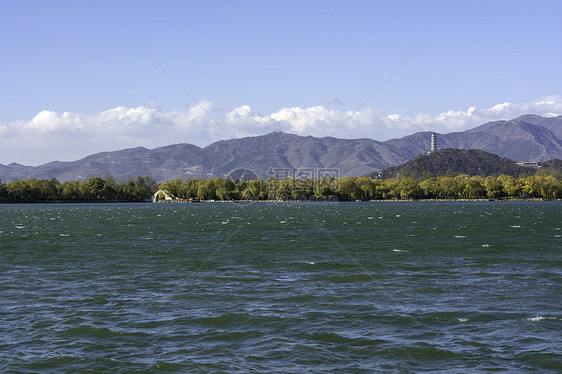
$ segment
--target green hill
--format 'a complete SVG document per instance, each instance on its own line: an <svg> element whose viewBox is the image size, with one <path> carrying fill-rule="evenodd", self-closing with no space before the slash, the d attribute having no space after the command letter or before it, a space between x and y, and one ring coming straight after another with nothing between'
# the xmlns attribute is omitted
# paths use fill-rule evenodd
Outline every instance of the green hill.
<svg viewBox="0 0 562 374"><path fill-rule="evenodd" d="M459 149L442 149L430 154L423 154L418 156L402 165L388 168L378 173L372 173L368 176L382 179L397 178L403 176L408 176L419 178L426 176L431 176L465 174L471 176L476 175L485 176L505 174L516 177L522 174L535 174L536 169L529 167L519 166L515 161L492 154L481 150L471 149L467 150Z"/></svg>
<svg viewBox="0 0 562 374"><path fill-rule="evenodd" d="M549 174L553 175L560 179L562 179L562 160L554 158L554 159L544 162L540 165L542 170L547 170Z"/></svg>

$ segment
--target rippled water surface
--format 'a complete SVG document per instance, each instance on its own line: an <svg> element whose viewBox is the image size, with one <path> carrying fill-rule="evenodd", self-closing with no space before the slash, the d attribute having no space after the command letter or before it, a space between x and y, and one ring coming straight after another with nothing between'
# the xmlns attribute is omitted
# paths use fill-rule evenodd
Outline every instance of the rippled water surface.
<svg viewBox="0 0 562 374"><path fill-rule="evenodd" d="M0 372L13 373L60 372L123 373L146 372L360 373L381 372L561 372L562 366L562 206L560 202L385 202L337 204L152 204L0 205Z"/></svg>

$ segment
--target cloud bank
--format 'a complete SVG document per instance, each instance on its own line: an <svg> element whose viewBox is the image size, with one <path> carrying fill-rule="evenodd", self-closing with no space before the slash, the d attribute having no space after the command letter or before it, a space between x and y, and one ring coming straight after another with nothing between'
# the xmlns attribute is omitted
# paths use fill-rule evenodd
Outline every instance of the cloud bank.
<svg viewBox="0 0 562 374"><path fill-rule="evenodd" d="M402 114L386 114L371 107L357 112L336 110L323 106L283 108L274 113L264 114L246 105L231 110L215 107L211 101L205 101L181 111L171 111L154 105L133 108L118 107L93 115L67 112L61 113L44 110L31 119L5 123L0 122L0 163L7 164L13 162L29 165L37 165L56 160L76 160L93 153L140 146L151 148L177 143L189 143L204 146L218 140L259 135L276 130L302 135L310 135L318 137L329 136L344 138L357 138L366 137L381 141L422 131L432 130L442 133L466 130L490 121L515 118L524 114L536 114L546 116L562 115L562 97L545 97L530 103L515 104L506 102L482 109L471 107L465 110L452 110L434 115L423 113L414 115Z"/></svg>

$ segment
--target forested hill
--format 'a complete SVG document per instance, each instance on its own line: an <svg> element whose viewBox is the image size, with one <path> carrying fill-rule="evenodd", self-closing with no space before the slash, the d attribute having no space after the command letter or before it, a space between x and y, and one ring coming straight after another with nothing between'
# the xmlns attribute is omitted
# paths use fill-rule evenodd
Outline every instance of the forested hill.
<svg viewBox="0 0 562 374"><path fill-rule="evenodd" d="M473 149L466 150L464 149L441 149L431 154L423 154L418 156L402 165L388 168L378 173L373 173L368 176L384 179L395 178L403 176L408 176L419 178L426 176L465 174L470 176L479 175L483 177L502 174L509 175L516 177L522 174L534 174L535 170L531 168L517 165L515 161L492 154L481 150Z"/></svg>
<svg viewBox="0 0 562 374"><path fill-rule="evenodd" d="M551 160L541 163L541 169L547 169L549 173L556 176L560 179L562 179L562 160L556 158Z"/></svg>

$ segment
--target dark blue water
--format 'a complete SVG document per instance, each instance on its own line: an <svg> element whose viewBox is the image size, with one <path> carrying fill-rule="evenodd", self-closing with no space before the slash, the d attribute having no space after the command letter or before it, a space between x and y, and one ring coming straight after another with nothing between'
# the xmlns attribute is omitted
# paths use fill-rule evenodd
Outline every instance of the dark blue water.
<svg viewBox="0 0 562 374"><path fill-rule="evenodd" d="M259 373L484 372L562 372L562 202L384 202L337 204L152 204L0 205L0 373L103 372Z"/></svg>

